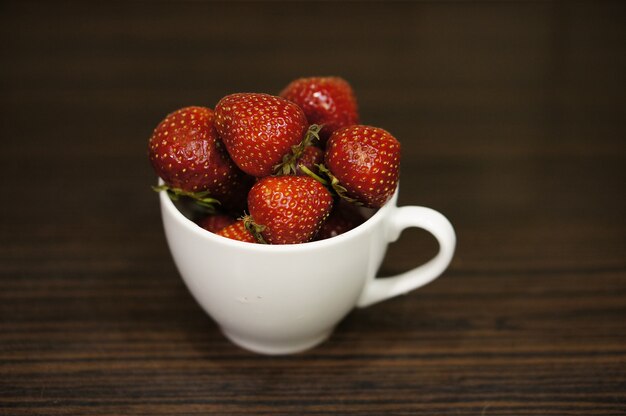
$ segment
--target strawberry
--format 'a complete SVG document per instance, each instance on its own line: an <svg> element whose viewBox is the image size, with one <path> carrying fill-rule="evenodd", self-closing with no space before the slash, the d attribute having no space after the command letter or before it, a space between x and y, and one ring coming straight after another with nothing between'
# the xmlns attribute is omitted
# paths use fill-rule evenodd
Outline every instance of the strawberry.
<svg viewBox="0 0 626 416"><path fill-rule="evenodd" d="M198 225L208 231L215 233L228 226L236 222L234 218L228 215L224 214L217 214L213 215L208 215L202 218L198 221Z"/></svg>
<svg viewBox="0 0 626 416"><path fill-rule="evenodd" d="M334 187L340 195L372 208L379 208L388 201L396 189L399 177L400 153L400 144L390 133L383 129L375 127L360 125L355 125L338 130L330 137L325 154L325 165L320 168L331 177Z"/></svg>
<svg viewBox="0 0 626 416"><path fill-rule="evenodd" d="M296 166L296 175L305 175L300 166L304 166L315 173L318 173L317 165L322 163L324 156L324 152L321 148L314 146L308 146L303 152L301 156L297 159Z"/></svg>
<svg viewBox="0 0 626 416"><path fill-rule="evenodd" d="M243 220L239 220L234 223L225 227L215 233L218 235L235 240L253 243L257 242L255 238L246 227Z"/></svg>
<svg viewBox="0 0 626 416"><path fill-rule="evenodd" d="M346 202L340 200L340 202L334 207L326 221L322 225L314 240L321 240L337 236L346 232L356 227L365 221L364 217L355 206Z"/></svg>
<svg viewBox="0 0 626 416"><path fill-rule="evenodd" d="M283 161L284 156L289 154L293 147L301 143L307 130L308 124L306 117L301 109L295 104L285 99L265 94L255 93L238 93L229 95L221 99L216 106L215 112L216 116L215 126L231 157L237 166L247 174L257 177L263 177L271 174L275 171L275 167Z"/></svg>
<svg viewBox="0 0 626 416"><path fill-rule="evenodd" d="M214 127L214 113L211 109L204 107L185 107L171 113L156 127L149 141L148 154L151 164L158 176L168 185L157 190L167 189L177 194L199 198L210 196L216 198L228 196L232 188L240 182L243 174L233 163L220 140Z"/></svg>
<svg viewBox="0 0 626 416"><path fill-rule="evenodd" d="M318 231L322 223L327 217L332 209L333 201L331 194L321 183L308 176L270 176L259 180L251 189L248 198L249 216L244 219L249 230L253 232L259 241L274 244L296 244L310 241Z"/></svg>
<svg viewBox="0 0 626 416"><path fill-rule="evenodd" d="M320 134L321 143L325 143L333 132L343 127L359 123L358 110L355 95L349 83L340 77L310 77L297 79L291 82L286 88L281 91L280 96L294 102L302 108L310 124L324 125Z"/></svg>

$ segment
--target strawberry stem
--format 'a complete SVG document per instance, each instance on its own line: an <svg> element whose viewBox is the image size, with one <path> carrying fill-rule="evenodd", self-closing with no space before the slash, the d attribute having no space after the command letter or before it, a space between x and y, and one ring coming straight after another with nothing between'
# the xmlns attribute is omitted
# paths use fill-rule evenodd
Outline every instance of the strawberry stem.
<svg viewBox="0 0 626 416"><path fill-rule="evenodd" d="M348 191L332 173L329 169L322 164L317 165L319 172L329 178L330 182L330 186L335 193L340 197L345 200L355 205L363 205L361 202L354 198L348 196Z"/></svg>
<svg viewBox="0 0 626 416"><path fill-rule="evenodd" d="M166 191L171 200L178 201L182 196L191 199L196 204L206 209L210 213L216 213L215 205L221 204L220 201L209 196L209 191L193 192L184 190L180 188L175 188L168 185L161 185L159 186L153 186L152 189L156 192Z"/></svg>
<svg viewBox="0 0 626 416"><path fill-rule="evenodd" d="M267 244L266 240L263 238L262 233L266 228L266 226L260 224L256 224L250 215L244 215L241 219L243 220L244 226L248 232L250 232L257 242L263 244Z"/></svg>
<svg viewBox="0 0 626 416"><path fill-rule="evenodd" d="M320 176L316 174L303 164L300 164L299 167L300 168L302 172L316 180L325 186L329 187L329 182Z"/></svg>
<svg viewBox="0 0 626 416"><path fill-rule="evenodd" d="M291 152L283 156L282 162L274 166L273 170L276 175L287 175L296 174L296 168L298 159L303 155L307 147L313 145L314 140L320 140L319 134L323 126L324 125L311 124L308 129L303 140L298 144L291 147Z"/></svg>

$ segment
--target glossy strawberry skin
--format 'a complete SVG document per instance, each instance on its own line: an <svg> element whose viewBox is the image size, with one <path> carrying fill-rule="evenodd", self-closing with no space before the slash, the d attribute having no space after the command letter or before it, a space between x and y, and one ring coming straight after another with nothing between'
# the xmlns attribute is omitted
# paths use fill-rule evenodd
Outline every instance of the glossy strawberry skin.
<svg viewBox="0 0 626 416"><path fill-rule="evenodd" d="M307 176L281 176L277 177L266 177L258 181L251 190L248 196L248 204L250 215L254 222L265 227L261 234L268 244L295 244L307 242L313 238L332 209L333 201L331 194L321 183Z"/></svg>
<svg viewBox="0 0 626 416"><path fill-rule="evenodd" d="M191 192L209 191L210 195L217 198L228 194L233 185L240 181L242 173L233 163L219 139L214 126L214 113L211 109L204 107L185 107L171 113L156 127L149 141L148 150L149 159L155 171L169 186Z"/></svg>
<svg viewBox="0 0 626 416"><path fill-rule="evenodd" d="M217 130L235 164L243 171L250 175L257 177L262 177L272 174L275 166L281 162L284 156L291 151L291 147L301 142L308 127L308 123L302 110L295 104L282 98L266 94L252 93L236 93L223 98L217 103L215 111L216 115L215 124Z"/></svg>
<svg viewBox="0 0 626 416"><path fill-rule="evenodd" d="M310 124L324 125L319 138L324 144L333 132L343 127L358 124L359 120L357 102L352 88L348 82L339 77L310 77L293 80L279 95L294 102L302 108Z"/></svg>
<svg viewBox="0 0 626 416"><path fill-rule="evenodd" d="M236 222L234 218L228 215L222 214L217 214L213 215L208 215L198 221L198 225L206 230L211 232L216 233L222 229Z"/></svg>
<svg viewBox="0 0 626 416"><path fill-rule="evenodd" d="M383 129L375 127L360 125L356 125L343 128L335 132L328 141L325 157L325 165L347 191L347 195L355 199L367 207L378 208L385 204L392 196L398 184L400 163L400 143L390 133Z"/></svg>
<svg viewBox="0 0 626 416"><path fill-rule="evenodd" d="M223 228L216 232L216 234L234 240L252 243L258 243L254 237L246 228L243 220L237 220L236 222Z"/></svg>

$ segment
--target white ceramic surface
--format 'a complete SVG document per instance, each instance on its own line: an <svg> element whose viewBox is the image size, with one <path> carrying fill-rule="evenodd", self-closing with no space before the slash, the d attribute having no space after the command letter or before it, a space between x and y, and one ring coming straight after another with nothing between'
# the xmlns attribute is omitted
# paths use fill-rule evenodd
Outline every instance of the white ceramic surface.
<svg viewBox="0 0 626 416"><path fill-rule="evenodd" d="M206 312L218 323L226 337L243 348L265 354L288 354L308 349L325 340L339 321L355 306L364 307L423 286L438 277L447 267L453 256L456 240L454 230L446 218L432 209L414 206L396 207L398 189L392 199L363 224L344 234L325 240L295 245L267 245L246 243L225 238L203 230L180 212L164 191L159 194L165 233L174 260L181 275L193 296ZM439 242L440 252L427 263L400 275L384 279L375 278L384 257L388 244L398 238L402 230L409 227L420 227L432 233Z"/></svg>

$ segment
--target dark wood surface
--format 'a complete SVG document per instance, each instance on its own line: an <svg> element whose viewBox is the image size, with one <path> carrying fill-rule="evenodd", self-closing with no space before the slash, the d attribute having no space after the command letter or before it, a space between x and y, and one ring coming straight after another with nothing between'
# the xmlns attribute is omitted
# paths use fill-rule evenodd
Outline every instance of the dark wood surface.
<svg viewBox="0 0 626 416"><path fill-rule="evenodd" d="M605 415L626 413L626 113L626 8L618 3L393 3L206 4L202 3L38 3L5 1L0 4L0 172L2 179L0 215L0 415L365 414L482 415ZM401 205L429 205L450 217L458 234L458 249L450 269L438 280L419 291L349 314L328 342L306 353L283 357L258 356L231 345L190 296L173 266L163 235L156 196L148 187L156 181L146 159L146 141L153 127L169 111L190 104L213 106L224 94L240 91L277 92L295 76L340 74L354 84L364 122L390 129L403 143ZM404 271L435 254L436 242L424 232L410 230L392 245L381 274Z"/></svg>

